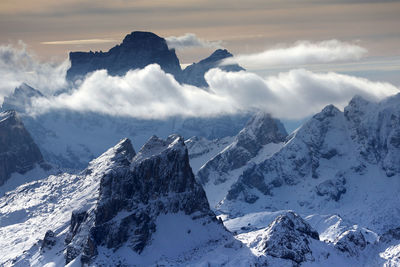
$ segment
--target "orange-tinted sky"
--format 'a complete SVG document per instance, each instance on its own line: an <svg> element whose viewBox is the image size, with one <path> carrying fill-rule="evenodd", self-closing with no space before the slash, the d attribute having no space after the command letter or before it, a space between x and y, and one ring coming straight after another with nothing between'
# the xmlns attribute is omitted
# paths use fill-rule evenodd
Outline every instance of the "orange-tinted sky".
<svg viewBox="0 0 400 267"><path fill-rule="evenodd" d="M292 43L298 40L320 41L334 38L344 41L356 42L360 45L367 48L370 56L400 56L400 1L336 0L294 0L290 1L274 0L254 0L246 1L224 0L220 1L168 0L145 1L117 0L112 1L98 0L94 1L84 0L1 0L0 5L0 44L16 43L20 39L43 58L56 57L64 59L69 51L84 50L107 50L121 41L126 34L136 30L152 31L163 37L178 36L188 33L194 33L200 38L213 41L222 41L222 45L235 54L257 52L280 43ZM212 48L205 49L190 49L178 51L182 63L191 63L209 54ZM74 41L61 44L48 44L55 41ZM81 42L73 40L89 40Z"/></svg>

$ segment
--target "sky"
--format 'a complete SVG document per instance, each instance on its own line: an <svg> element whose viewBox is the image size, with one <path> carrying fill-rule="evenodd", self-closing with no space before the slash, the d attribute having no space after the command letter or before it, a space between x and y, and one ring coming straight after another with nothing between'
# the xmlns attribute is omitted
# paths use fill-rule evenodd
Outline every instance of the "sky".
<svg viewBox="0 0 400 267"><path fill-rule="evenodd" d="M356 41L368 49L371 56L389 56L400 55L400 1L340 0L257 0L242 1L230 0L215 1L207 0L172 0L168 1L122 0L107 1L103 0L90 1L86 0L35 0L1 0L0 5L0 44L22 40L42 57L56 56L63 58L70 50L106 50L121 41L126 34L136 30L152 31L161 36L181 36L187 33L193 33L203 39L213 41L222 41L223 45L234 53L254 53L282 43L292 43L299 40L319 41L333 39L345 41ZM210 48L205 51L180 51L182 63L190 63L209 53ZM76 41L68 43L48 44L56 41Z"/></svg>
<svg viewBox="0 0 400 267"><path fill-rule="evenodd" d="M153 1L135 0L94 1L84 0L1 0L0 5L0 74L3 78L0 84L0 98L10 93L22 80L49 95L66 86L63 75L69 67L67 57L69 51L106 51L120 42L126 34L137 30L153 32L165 38L169 46L175 48L182 66L198 61L212 53L216 48L226 48L236 56L223 64L238 63L247 69L247 73L231 74L213 70L205 75L211 89L206 93L190 86L181 86L155 66L132 72L121 78L111 77L105 72L94 73L68 94L59 94L54 98L38 99L32 113L59 107L85 111L107 112L113 115L121 114L157 118L170 114L190 116L207 116L218 113L230 113L263 108L276 116L291 119L300 119L311 115L330 103L343 107L355 93L367 98L381 99L398 91L400 84L400 1L342 0L268 0L230 1L158 0ZM164 87L155 92L150 85L151 77L164 81ZM134 105L121 101L124 97L112 98L114 92L119 92L127 99L143 99ZM172 92L181 102L177 103L166 96ZM159 94L159 99L151 98L155 94ZM295 109L294 105L302 108L301 112ZM105 103L104 99L118 103ZM125 88L137 88L130 92ZM100 98L92 100L97 93Z"/></svg>

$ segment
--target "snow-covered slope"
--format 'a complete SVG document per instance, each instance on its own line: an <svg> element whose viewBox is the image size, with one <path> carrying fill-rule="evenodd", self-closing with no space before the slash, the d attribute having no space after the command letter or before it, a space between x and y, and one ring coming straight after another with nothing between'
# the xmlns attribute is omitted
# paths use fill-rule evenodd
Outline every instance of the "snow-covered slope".
<svg viewBox="0 0 400 267"><path fill-rule="evenodd" d="M203 165L197 174L197 178L203 185L212 209L226 196L231 185L235 183L241 173L246 166L256 163L271 156L280 149L287 134L283 126L278 120L274 119L268 114L262 112L253 116L248 122L244 129L241 130L238 135L234 138L233 142Z"/></svg>
<svg viewBox="0 0 400 267"><path fill-rule="evenodd" d="M208 140L207 138L194 136L187 140L185 140L185 144L188 149L190 164L195 175L199 170L207 161L215 156L233 142L234 138L230 136L218 139Z"/></svg>
<svg viewBox="0 0 400 267"><path fill-rule="evenodd" d="M64 174L29 183L10 192L0 199L0 264L6 266L62 266L67 263L71 266L80 265L83 261L94 266L102 265L111 266L118 264L129 266L146 266L154 264L183 265L232 264L236 266L249 266L260 261L228 232L210 209L204 191L195 180L189 164L188 152L181 137L173 135L164 141L153 136L136 155L129 140L125 139L96 159L91 162L88 168L77 175Z"/></svg>
<svg viewBox="0 0 400 267"><path fill-rule="evenodd" d="M399 225L400 213L397 208L400 198L396 192L400 189L399 168L399 151L398 141L400 126L400 94L378 103L369 102L356 96L342 112L333 106L327 106L323 111L316 115L290 136L279 152L259 163L248 167L232 187L224 201L218 208L221 212L236 216L249 212L293 209L303 214L340 214L344 219L358 223L379 233L381 233Z"/></svg>

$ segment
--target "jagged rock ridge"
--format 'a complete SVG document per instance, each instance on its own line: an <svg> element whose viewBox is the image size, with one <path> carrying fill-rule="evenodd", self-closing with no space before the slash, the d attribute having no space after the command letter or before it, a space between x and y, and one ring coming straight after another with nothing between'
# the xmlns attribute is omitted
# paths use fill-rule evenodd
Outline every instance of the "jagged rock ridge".
<svg viewBox="0 0 400 267"><path fill-rule="evenodd" d="M211 225L220 229L222 236L225 231L221 223L216 220L215 216L210 210L204 191L195 180L189 164L188 154L182 138L178 136L171 136L165 141L153 136L135 156L128 140L119 143L122 149L119 153L125 154L117 160L118 164L114 163L112 171L103 175L100 182L100 189L98 201L94 209L89 211L78 211L73 214L71 221L70 232L66 240L68 244L67 253L67 262L72 260L82 252L82 262L89 262L98 254L96 246L103 246L116 249L126 243L134 251L139 254L151 243L152 236L157 230L157 217L162 214L170 214L182 213L194 220L199 220L205 225Z"/></svg>

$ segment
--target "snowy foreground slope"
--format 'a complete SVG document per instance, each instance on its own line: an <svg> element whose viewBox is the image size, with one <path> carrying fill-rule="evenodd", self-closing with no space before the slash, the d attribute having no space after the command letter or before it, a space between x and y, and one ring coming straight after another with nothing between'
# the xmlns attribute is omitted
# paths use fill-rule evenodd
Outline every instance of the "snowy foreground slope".
<svg viewBox="0 0 400 267"><path fill-rule="evenodd" d="M369 102L356 96L342 112L333 106L328 106L288 137L278 121L265 114L256 115L235 138L210 141L198 137L185 141L175 134L165 140L152 136L136 155L129 140L125 139L90 163L86 169L77 175L63 174L23 185L0 198L0 266L80 266L84 263L90 266L300 266L400 266L400 198L398 194L400 187L400 94L378 103ZM196 180L192 171L199 169ZM193 161L190 167L188 149Z"/></svg>
<svg viewBox="0 0 400 267"><path fill-rule="evenodd" d="M171 136L165 141L153 136L136 155L129 140L125 139L98 158L91 162L88 168L78 175L63 174L26 184L0 198L0 265L11 266L43 266L50 263L60 267L66 264L80 266L81 262L97 265L114 266L118 264L145 266L155 264L179 265L186 264L206 264L213 262L218 265L229 263L238 266L247 266L259 261L247 247L241 245L216 217L210 209L203 189L195 180L189 164L188 154L182 138L178 136Z"/></svg>

